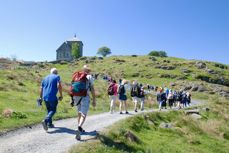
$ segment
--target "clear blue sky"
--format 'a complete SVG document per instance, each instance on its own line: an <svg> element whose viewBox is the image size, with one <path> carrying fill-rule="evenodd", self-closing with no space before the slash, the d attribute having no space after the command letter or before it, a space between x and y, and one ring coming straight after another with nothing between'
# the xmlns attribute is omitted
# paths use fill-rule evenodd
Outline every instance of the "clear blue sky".
<svg viewBox="0 0 229 153"><path fill-rule="evenodd" d="M18 59L41 61L49 60L55 60L56 56L56 50L65 40L73 37L75 33L84 43L84 56L95 56L99 47L104 46L109 47L114 55L130 55L134 54L143 55L147 54L152 50L165 50L169 56L179 57L189 59L197 59L214 61L229 64L229 0L2 0L0 3L0 57L10 57L15 54Z"/></svg>

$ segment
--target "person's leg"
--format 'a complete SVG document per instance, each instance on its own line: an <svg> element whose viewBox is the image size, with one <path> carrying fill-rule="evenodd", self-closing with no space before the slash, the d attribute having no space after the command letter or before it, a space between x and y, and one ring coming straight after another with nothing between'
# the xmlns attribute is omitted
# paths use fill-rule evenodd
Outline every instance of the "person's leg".
<svg viewBox="0 0 229 153"><path fill-rule="evenodd" d="M78 126L81 127L82 127L86 119L86 115L82 115L81 113L81 117L80 117Z"/></svg>
<svg viewBox="0 0 229 153"><path fill-rule="evenodd" d="M56 108L58 103L57 101L53 102L46 102L46 108L47 106L48 113L45 120L47 124L48 123L50 125L52 125L52 118L56 112Z"/></svg>
<svg viewBox="0 0 229 153"><path fill-rule="evenodd" d="M159 110L161 110L162 105L163 101L159 101Z"/></svg>
<svg viewBox="0 0 229 153"><path fill-rule="evenodd" d="M121 99L120 102L119 108L120 114L122 113L122 109L123 101Z"/></svg>
<svg viewBox="0 0 229 153"><path fill-rule="evenodd" d="M117 96L114 96L113 109L113 110L115 113L116 105Z"/></svg>
<svg viewBox="0 0 229 153"><path fill-rule="evenodd" d="M86 119L87 114L89 109L90 103L90 97L88 96L84 97L83 97L80 104L78 106L78 112L80 115L79 119L78 120L78 129L80 132L84 132L84 129L83 131L82 127Z"/></svg>
<svg viewBox="0 0 229 153"><path fill-rule="evenodd" d="M137 112L137 104L138 100L137 102L137 97L133 97L134 107L134 111Z"/></svg>
<svg viewBox="0 0 229 153"><path fill-rule="evenodd" d="M141 98L141 111L145 110L144 109L144 98Z"/></svg>
<svg viewBox="0 0 229 153"><path fill-rule="evenodd" d="M114 96L110 96L110 101L111 99L110 106L110 113L113 113L114 103Z"/></svg>
<svg viewBox="0 0 229 153"><path fill-rule="evenodd" d="M127 111L127 104L125 99L124 104L124 109L126 112L126 114L130 113Z"/></svg>

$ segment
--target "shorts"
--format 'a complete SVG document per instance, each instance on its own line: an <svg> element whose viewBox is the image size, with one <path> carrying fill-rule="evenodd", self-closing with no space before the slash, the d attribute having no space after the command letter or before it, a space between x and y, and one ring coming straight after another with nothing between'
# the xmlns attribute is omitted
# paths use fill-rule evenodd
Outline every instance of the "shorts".
<svg viewBox="0 0 229 153"><path fill-rule="evenodd" d="M126 101L127 100L127 96L125 95L119 95L119 100L122 101Z"/></svg>
<svg viewBox="0 0 229 153"><path fill-rule="evenodd" d="M132 97L134 103L136 103L140 100L139 99L138 97Z"/></svg>
<svg viewBox="0 0 229 153"><path fill-rule="evenodd" d="M78 113L80 113L84 116L86 116L88 112L90 104L90 97L89 96L83 97L78 96L74 96L73 99L74 99L74 103L77 104L81 98L81 102L76 106L77 108Z"/></svg>

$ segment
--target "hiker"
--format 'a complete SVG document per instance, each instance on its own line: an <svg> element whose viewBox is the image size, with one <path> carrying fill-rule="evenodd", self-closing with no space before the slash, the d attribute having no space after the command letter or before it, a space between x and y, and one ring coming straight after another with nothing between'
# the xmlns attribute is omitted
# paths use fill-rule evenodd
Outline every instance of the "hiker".
<svg viewBox="0 0 229 153"><path fill-rule="evenodd" d="M182 92L184 91L180 90L177 95L177 105L178 109L179 109L183 108L181 107L182 101Z"/></svg>
<svg viewBox="0 0 229 153"><path fill-rule="evenodd" d="M119 79L119 80L118 84L121 85L122 81L122 79Z"/></svg>
<svg viewBox="0 0 229 153"><path fill-rule="evenodd" d="M182 98L183 108L190 106L188 104L188 95L190 94L186 94L188 93L184 91L182 94Z"/></svg>
<svg viewBox="0 0 229 153"><path fill-rule="evenodd" d="M73 96L74 104L77 108L78 112L78 129L76 132L76 139L80 140L80 133L86 132L85 131L82 127L86 119L87 114L89 109L90 103L90 98L89 94L91 91L92 99L92 106L95 107L96 105L95 93L94 86L94 82L92 77L90 74L91 70L88 65L84 65L82 71L75 72L72 77L72 84L70 92L70 95Z"/></svg>
<svg viewBox="0 0 229 153"><path fill-rule="evenodd" d="M176 107L177 106L178 98L178 94L176 90L174 90L173 93L173 106Z"/></svg>
<svg viewBox="0 0 229 153"><path fill-rule="evenodd" d="M145 98L145 94L144 87L141 83L139 86L140 86L140 94L139 95L140 105L141 103L140 108L142 112L144 109Z"/></svg>
<svg viewBox="0 0 229 153"><path fill-rule="evenodd" d="M162 107L165 107L166 110L166 94L167 93L163 92L163 88L160 87L159 89L159 93L157 93L157 100L159 104L159 109L161 112Z"/></svg>
<svg viewBox="0 0 229 153"><path fill-rule="evenodd" d="M134 103L134 111L137 112L137 107L139 100L140 88L137 82L138 81L133 81L131 88L131 90L130 94Z"/></svg>
<svg viewBox="0 0 229 153"><path fill-rule="evenodd" d="M120 112L120 114L124 114L122 112L122 107L124 104L124 109L126 114L130 114L129 113L127 110L127 106L126 101L127 99L125 86L127 83L127 81L126 80L122 80L122 82L120 86L118 87L118 91L120 104L119 108Z"/></svg>
<svg viewBox="0 0 229 153"><path fill-rule="evenodd" d="M171 110L173 105L174 99L174 98L172 90L170 88L169 93L167 99L168 99L168 103Z"/></svg>
<svg viewBox="0 0 229 153"><path fill-rule="evenodd" d="M58 104L58 100L62 101L61 100L63 99L62 92L61 80L57 70L56 68L52 68L50 71L50 74L45 77L42 81L40 91L40 96L39 100L42 102L44 99L47 110L47 115L43 121L42 122L43 127L46 132L49 128L53 128L54 126L52 122L52 118L56 112L56 109ZM56 95L59 90L59 97L58 99Z"/></svg>
<svg viewBox="0 0 229 153"><path fill-rule="evenodd" d="M191 100L191 95L188 91L186 94L187 98L187 102L188 106L190 106Z"/></svg>
<svg viewBox="0 0 229 153"><path fill-rule="evenodd" d="M108 94L110 98L111 102L110 103L110 113L112 114L115 110L117 95L117 91L118 93L117 88L118 90L118 85L116 84L116 80L113 80L110 84L108 88Z"/></svg>

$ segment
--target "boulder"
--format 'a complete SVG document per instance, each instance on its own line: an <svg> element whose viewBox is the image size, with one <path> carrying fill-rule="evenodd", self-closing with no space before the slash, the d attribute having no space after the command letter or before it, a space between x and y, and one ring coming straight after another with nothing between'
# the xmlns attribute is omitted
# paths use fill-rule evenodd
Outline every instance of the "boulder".
<svg viewBox="0 0 229 153"><path fill-rule="evenodd" d="M139 138L134 134L130 131L127 131L124 135L128 141L129 140L131 142L137 142L135 143L139 142Z"/></svg>
<svg viewBox="0 0 229 153"><path fill-rule="evenodd" d="M191 73L192 71L185 68L183 68L182 67L181 72L186 73Z"/></svg>
<svg viewBox="0 0 229 153"><path fill-rule="evenodd" d="M201 119L203 117L201 115L197 114L191 114L190 117L196 120Z"/></svg>
<svg viewBox="0 0 229 153"><path fill-rule="evenodd" d="M202 108L202 111L206 111L206 112L210 111L210 109L206 107Z"/></svg>
<svg viewBox="0 0 229 153"><path fill-rule="evenodd" d="M210 69L206 69L206 71L210 74L217 74L214 70Z"/></svg>
<svg viewBox="0 0 229 153"><path fill-rule="evenodd" d="M158 69L169 70L173 70L177 67L173 66L167 66L161 65L163 66L156 66L154 67Z"/></svg>
<svg viewBox="0 0 229 153"><path fill-rule="evenodd" d="M209 91L203 86L201 85L199 86L197 91L200 92Z"/></svg>
<svg viewBox="0 0 229 153"><path fill-rule="evenodd" d="M164 122L160 124L159 127L161 128L165 128L169 129L173 128L173 125L170 123L164 123Z"/></svg>
<svg viewBox="0 0 229 153"><path fill-rule="evenodd" d="M183 112L187 115L192 114L199 114L200 112L200 110L199 109L195 109L193 110L186 110Z"/></svg>
<svg viewBox="0 0 229 153"><path fill-rule="evenodd" d="M191 85L187 85L184 87L184 91L186 91L192 89L192 86Z"/></svg>
<svg viewBox="0 0 229 153"><path fill-rule="evenodd" d="M197 91L199 87L199 85L197 84L193 84L191 90L192 91Z"/></svg>
<svg viewBox="0 0 229 153"><path fill-rule="evenodd" d="M200 69L202 69L206 68L206 63L199 61L198 60L195 64L196 67Z"/></svg>

